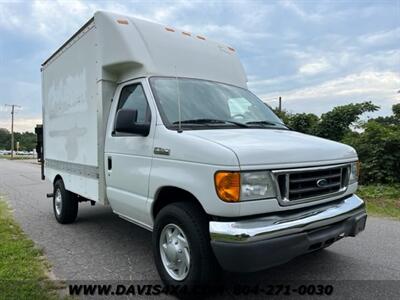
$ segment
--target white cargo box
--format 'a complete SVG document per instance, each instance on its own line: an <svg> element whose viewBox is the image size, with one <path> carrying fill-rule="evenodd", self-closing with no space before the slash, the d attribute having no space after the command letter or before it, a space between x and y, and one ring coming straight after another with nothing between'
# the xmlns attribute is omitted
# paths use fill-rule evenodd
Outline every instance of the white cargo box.
<svg viewBox="0 0 400 300"><path fill-rule="evenodd" d="M246 87L246 76L234 49L226 45L211 41L201 36L130 17L98 11L85 25L46 61L42 65L42 90L43 106L45 175L52 183L57 175L62 176L67 189L84 197L107 204L104 174L104 141L108 116L111 103L117 84L135 78L153 76L173 76L197 78L217 81Z"/></svg>

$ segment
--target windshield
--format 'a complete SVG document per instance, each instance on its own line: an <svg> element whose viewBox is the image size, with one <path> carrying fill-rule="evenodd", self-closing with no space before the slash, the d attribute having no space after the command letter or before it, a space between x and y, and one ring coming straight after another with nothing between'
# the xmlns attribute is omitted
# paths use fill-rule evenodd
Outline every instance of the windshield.
<svg viewBox="0 0 400 300"><path fill-rule="evenodd" d="M179 122L179 114L178 99L180 99L181 122L182 128L213 127L259 128L267 128L288 129L276 115L275 115L269 107L249 91L244 89L229 85L210 81L196 79L161 77L152 77L150 80L151 87L164 122L169 127L176 127Z"/></svg>

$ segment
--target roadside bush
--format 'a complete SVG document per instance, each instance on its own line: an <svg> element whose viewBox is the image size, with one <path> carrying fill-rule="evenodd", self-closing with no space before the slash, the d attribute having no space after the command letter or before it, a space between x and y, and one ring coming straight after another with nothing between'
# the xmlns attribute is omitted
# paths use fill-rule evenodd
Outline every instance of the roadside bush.
<svg viewBox="0 0 400 300"><path fill-rule="evenodd" d="M400 126L392 126L394 125L385 126L373 120L371 120L361 127L365 130L361 133L353 133L346 136L343 140L343 142L352 146L357 150L361 164L361 171L360 182L365 184L372 183L393 183L400 182Z"/></svg>
<svg viewBox="0 0 400 300"><path fill-rule="evenodd" d="M332 110L324 114L319 117L313 114L309 113L292 114L286 111L278 112L278 116L293 130L345 143L352 146L357 150L361 164L361 173L360 182L365 184L372 183L400 183L400 104L392 105L393 115L385 117L380 117L364 122L360 122L360 118L363 113L376 111L380 108L370 102L365 102L361 103L351 104L336 107Z"/></svg>

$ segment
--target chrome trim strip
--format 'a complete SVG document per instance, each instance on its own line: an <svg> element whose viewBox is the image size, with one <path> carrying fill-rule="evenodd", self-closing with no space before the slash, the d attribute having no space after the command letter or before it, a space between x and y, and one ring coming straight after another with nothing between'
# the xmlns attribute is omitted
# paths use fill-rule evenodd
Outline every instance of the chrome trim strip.
<svg viewBox="0 0 400 300"><path fill-rule="evenodd" d="M68 173L73 175L77 175L89 178L99 179L99 168L94 166L80 164L50 159L45 159L45 167Z"/></svg>
<svg viewBox="0 0 400 300"><path fill-rule="evenodd" d="M144 223L131 218L114 210L113 209L113 213L117 214L120 218L132 223L147 230L151 232L153 231L153 228L150 226Z"/></svg>
<svg viewBox="0 0 400 300"><path fill-rule="evenodd" d="M342 187L336 192L325 194L304 198L297 200L289 200L289 184L290 174L299 173L310 171L315 171L332 169L339 168L350 167L351 162L342 164L314 167L310 167L291 169L287 169L273 170L271 171L273 175L272 177L278 192L277 195L277 200L281 206L289 206L308 202L321 200L337 196L344 194L347 190L349 182L347 181L343 187ZM281 193L278 181L278 176L283 174L286 175L286 188L284 196ZM341 183L342 181L342 174L341 176ZM350 172L348 168L348 173Z"/></svg>
<svg viewBox="0 0 400 300"><path fill-rule="evenodd" d="M210 235L212 241L219 241L235 243L243 243L261 240L266 240L274 238L303 232L329 225L334 223L339 222L356 215L366 213L364 201L355 195L354 195L335 203L330 203L321 206L304 209L299 212L288 211L280 212L270 216L262 217L234 222L225 222L211 221L209 225Z"/></svg>
<svg viewBox="0 0 400 300"><path fill-rule="evenodd" d="M288 173L295 173L307 171L312 171L317 170L315 171L342 167L347 166L348 166L353 162L349 162L347 163L337 164L333 165L329 165L313 167L294 168L290 169L277 169L273 171L273 172L281 174Z"/></svg>

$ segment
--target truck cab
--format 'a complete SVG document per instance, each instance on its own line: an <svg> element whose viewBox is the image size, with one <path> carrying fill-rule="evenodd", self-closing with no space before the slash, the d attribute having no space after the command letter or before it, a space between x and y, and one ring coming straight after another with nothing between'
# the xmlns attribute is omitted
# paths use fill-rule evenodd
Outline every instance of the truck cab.
<svg viewBox="0 0 400 300"><path fill-rule="evenodd" d="M346 145L290 130L258 97L248 90L246 76L235 49L202 36L130 17L99 11L85 26L42 65L43 99L44 176L54 184L53 201L55 217L61 224L76 221L79 201L91 201L111 206L113 212L125 219L153 232L153 249L155 262L161 278L167 284L202 285L216 281L220 269L238 272L257 271L286 262L299 255L325 248L343 237L355 236L366 227L365 203L356 195L358 174L358 158L354 149Z"/></svg>

